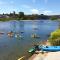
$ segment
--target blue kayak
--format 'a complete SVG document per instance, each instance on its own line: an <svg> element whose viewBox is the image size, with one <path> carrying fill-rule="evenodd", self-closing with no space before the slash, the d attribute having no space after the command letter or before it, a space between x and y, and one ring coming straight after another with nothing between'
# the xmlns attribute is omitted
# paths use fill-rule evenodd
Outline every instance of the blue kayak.
<svg viewBox="0 0 60 60"><path fill-rule="evenodd" d="M42 50L45 51L60 51L60 46L45 46L41 47Z"/></svg>
<svg viewBox="0 0 60 60"><path fill-rule="evenodd" d="M29 51L29 53L36 52L34 51L38 50L38 51L41 50L44 51L53 52L60 51L60 46L46 46L38 45L38 47L31 48ZM39 48L39 50L35 49L38 48Z"/></svg>

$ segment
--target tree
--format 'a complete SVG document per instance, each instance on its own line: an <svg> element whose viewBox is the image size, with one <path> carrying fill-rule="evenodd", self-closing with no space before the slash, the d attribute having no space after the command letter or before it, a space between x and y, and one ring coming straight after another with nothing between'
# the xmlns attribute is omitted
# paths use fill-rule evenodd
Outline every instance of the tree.
<svg viewBox="0 0 60 60"><path fill-rule="evenodd" d="M14 16L16 14L14 10L13 13Z"/></svg>
<svg viewBox="0 0 60 60"><path fill-rule="evenodd" d="M11 13L8 15L13 16L13 13L9 12Z"/></svg>
<svg viewBox="0 0 60 60"><path fill-rule="evenodd" d="M42 19L48 19L48 16L43 14L41 14L40 17Z"/></svg>
<svg viewBox="0 0 60 60"><path fill-rule="evenodd" d="M24 12L19 12L19 18L23 19L24 17Z"/></svg>
<svg viewBox="0 0 60 60"><path fill-rule="evenodd" d="M4 16L4 13L3 14Z"/></svg>

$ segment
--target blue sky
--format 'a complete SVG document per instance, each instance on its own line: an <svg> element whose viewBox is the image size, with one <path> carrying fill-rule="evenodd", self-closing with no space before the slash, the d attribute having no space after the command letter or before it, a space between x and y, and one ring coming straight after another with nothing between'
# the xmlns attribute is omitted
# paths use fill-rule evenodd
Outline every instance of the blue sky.
<svg viewBox="0 0 60 60"><path fill-rule="evenodd" d="M60 0L0 0L0 13L9 13L15 11L16 11L16 13L20 11L26 12L24 13L26 14L43 14L41 13L48 15L60 14Z"/></svg>

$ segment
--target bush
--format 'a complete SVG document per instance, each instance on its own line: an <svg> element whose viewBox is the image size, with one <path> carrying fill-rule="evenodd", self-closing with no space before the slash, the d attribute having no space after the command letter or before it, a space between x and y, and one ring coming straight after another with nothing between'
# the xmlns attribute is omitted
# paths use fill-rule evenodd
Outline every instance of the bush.
<svg viewBox="0 0 60 60"><path fill-rule="evenodd" d="M53 20L57 20L58 18L54 16L53 16L49 19Z"/></svg>
<svg viewBox="0 0 60 60"><path fill-rule="evenodd" d="M50 45L60 45L60 29L55 30L57 31L52 32L50 37L48 41L52 44Z"/></svg>

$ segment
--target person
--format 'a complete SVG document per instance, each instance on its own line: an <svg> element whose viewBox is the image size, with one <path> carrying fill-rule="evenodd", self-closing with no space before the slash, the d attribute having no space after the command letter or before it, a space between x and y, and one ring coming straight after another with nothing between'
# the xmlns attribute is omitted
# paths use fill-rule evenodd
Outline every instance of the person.
<svg viewBox="0 0 60 60"><path fill-rule="evenodd" d="M13 31L9 32L8 31L8 36L13 37Z"/></svg>
<svg viewBox="0 0 60 60"><path fill-rule="evenodd" d="M36 50L40 50L39 47L39 45L34 45Z"/></svg>

